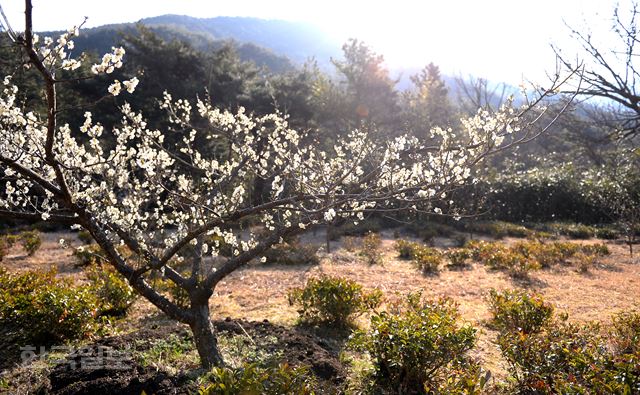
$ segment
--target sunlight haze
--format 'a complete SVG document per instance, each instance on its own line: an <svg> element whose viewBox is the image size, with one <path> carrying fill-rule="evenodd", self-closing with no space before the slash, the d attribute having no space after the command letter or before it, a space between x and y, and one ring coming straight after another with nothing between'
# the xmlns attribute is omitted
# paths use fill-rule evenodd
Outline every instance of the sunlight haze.
<svg viewBox="0 0 640 395"><path fill-rule="evenodd" d="M42 1L34 1L34 22L36 30L50 30L63 29L79 23L87 16L86 28L112 23L133 22L143 18L166 14L179 14L205 18L220 16L246 16L307 22L320 27L338 45L353 37L363 40L376 51L384 55L388 65L392 69L420 67L430 62L436 63L448 74L468 74L516 84L524 78L543 82L547 71L552 71L555 63L550 44L555 43L571 50L572 43L565 22L571 26L587 26L595 32L608 30L614 1L545 0L534 2L493 0L487 1L392 1L349 2L332 0L319 3L292 1L266 1L210 2L192 0L178 1L159 0L154 2L113 0L108 2L64 1ZM23 1L0 1L15 29L21 30Z"/></svg>

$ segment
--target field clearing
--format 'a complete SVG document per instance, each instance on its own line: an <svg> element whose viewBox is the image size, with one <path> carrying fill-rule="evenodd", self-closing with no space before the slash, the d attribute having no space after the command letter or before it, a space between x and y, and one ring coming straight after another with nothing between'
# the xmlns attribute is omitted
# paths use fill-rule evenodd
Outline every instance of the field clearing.
<svg viewBox="0 0 640 395"><path fill-rule="evenodd" d="M409 262L398 258L391 232L382 232L382 264L372 265L366 264L356 251L348 251L338 242L332 243L332 253L323 253L324 233L304 235L302 242L317 245L320 250L321 262L317 265L273 265L251 264L233 273L218 285L210 302L213 321L229 317L234 320L265 321L290 327L296 325L297 315L295 308L289 305L286 294L290 288L303 286L308 278L324 275L343 277L357 281L366 288L377 288L383 291L388 302L408 292L421 291L426 298L449 297L458 303L462 319L479 329L478 343L472 353L498 378L505 377L505 367L498 348L494 342L497 333L485 326L490 314L485 299L490 289L505 289L518 288L537 292L556 307L556 313L567 313L570 320L576 322L598 321L606 323L613 313L640 307L637 300L640 293L640 268L638 258L630 258L626 245L606 241L612 255L601 258L596 266L585 273L579 272L574 264L557 265L549 269L533 271L527 280L513 279L503 272L492 270L474 261L469 268L462 270L442 269L438 274L424 275ZM27 256L18 248L12 249L1 265L12 271L35 269L45 270L53 265L60 276L70 277L79 282L85 281L82 270L74 267L73 248L61 248L59 241L62 237L75 248L81 244L73 233L43 233L43 245L32 257ZM151 322L160 334L165 327L168 332L175 330L175 324L144 299L138 298L129 315L117 324L117 330L120 334L144 330ZM449 245L450 239L437 238L434 242L437 247ZM360 317L358 326L367 327L367 317ZM507 238L501 241L510 244L520 239ZM600 240L575 241L575 243L596 243Z"/></svg>

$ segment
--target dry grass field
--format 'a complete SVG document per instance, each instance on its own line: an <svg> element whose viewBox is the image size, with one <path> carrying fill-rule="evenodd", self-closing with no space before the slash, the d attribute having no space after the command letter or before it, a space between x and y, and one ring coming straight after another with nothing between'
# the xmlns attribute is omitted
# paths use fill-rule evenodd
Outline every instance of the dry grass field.
<svg viewBox="0 0 640 395"><path fill-rule="evenodd" d="M285 327L295 327L298 319L296 309L288 304L287 293L291 288L303 286L308 278L324 275L344 277L358 282L366 288L377 288L383 291L387 303L409 292L420 291L428 298L448 297L458 303L462 319L479 329L479 339L473 353L498 381L506 375L504 362L495 343L496 333L486 325L490 315L486 301L489 289L524 289L538 293L555 306L557 312L568 314L569 320L577 322L599 321L606 324L613 313L640 307L640 266L638 258L630 257L625 245L610 241L606 242L611 254L602 258L587 271L581 271L571 262L532 272L526 280L514 279L504 272L492 270L477 262L473 262L466 269L452 270L444 268L435 274L427 275L421 273L408 261L399 259L394 248L395 239L390 231L382 233L381 264L370 265L359 255L358 238L355 247L344 248L339 241L332 243L332 253L324 252L324 235L320 232L303 236L302 243L317 245L321 262L316 265L279 265L254 263L234 272L218 285L210 302L213 319L218 321L230 318L238 322L259 322L264 321ZM73 247L81 244L73 233L43 233L43 246L32 256L27 256L17 247L11 249L0 265L12 271L56 268L58 275L69 277L79 283L86 281L82 270L75 267L71 248L62 248L58 242L62 237ZM117 322L112 330L117 336L125 336L129 333L143 333L153 327L153 336L174 333L180 326L170 321L154 307L142 298L138 298L127 317ZM185 369L197 368L197 359L192 356L180 366ZM432 243L439 248L445 248L452 243L450 239L438 238ZM368 321L364 315L357 320L358 326L367 327ZM509 245L519 239L507 238L500 241ZM595 243L601 240L582 240L574 243Z"/></svg>

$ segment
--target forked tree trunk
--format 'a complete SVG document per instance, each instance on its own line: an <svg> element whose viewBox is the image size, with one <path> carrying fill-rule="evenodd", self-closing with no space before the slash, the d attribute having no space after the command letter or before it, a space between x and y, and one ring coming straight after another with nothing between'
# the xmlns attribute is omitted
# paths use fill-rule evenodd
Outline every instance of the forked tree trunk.
<svg viewBox="0 0 640 395"><path fill-rule="evenodd" d="M202 367L208 370L215 366L222 366L224 362L218 348L217 339L213 325L210 318L208 300L204 303L193 305L191 309L194 314L194 318L190 325L196 346L200 359Z"/></svg>

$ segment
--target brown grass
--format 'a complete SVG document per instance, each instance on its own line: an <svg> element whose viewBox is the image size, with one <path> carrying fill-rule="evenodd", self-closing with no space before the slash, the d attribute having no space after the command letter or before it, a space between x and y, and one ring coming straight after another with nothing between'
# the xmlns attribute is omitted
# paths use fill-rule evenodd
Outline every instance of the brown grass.
<svg viewBox="0 0 640 395"><path fill-rule="evenodd" d="M349 252L341 248L339 243L333 243L331 254L322 253L321 263L316 266L281 266L252 264L231 274L217 286L211 304L213 318L234 318L260 321L266 319L275 323L293 325L298 313L286 302L289 288L303 286L308 278L322 274L344 277L357 281L367 288L380 288L390 300L411 291L422 291L427 298L449 297L457 301L463 319L479 328L479 341L474 354L483 361L485 367L499 377L505 373L499 351L494 343L496 334L484 325L490 314L484 299L490 289L522 288L538 292L548 301L554 304L558 312L566 312L573 321L597 320L607 322L613 313L638 306L640 291L640 266L637 259L630 259L625 245L606 242L612 253L587 273L580 273L575 265L560 265L548 270L534 271L526 282L515 280L504 273L490 270L477 263L472 263L468 270L453 271L444 269L434 276L423 276L410 262L399 260L393 248L394 240L385 232L382 245L383 265L367 265L357 252ZM10 270L47 269L52 263L61 275L82 279L81 270L73 267L74 260L69 249L61 249L57 241L61 238L69 239L73 246L81 245L72 234L64 233L43 234L43 246L34 256L28 257L18 248L11 251L1 264ZM129 331L152 322L156 325L168 324L168 320L146 301L140 299L134 306L128 319L119 325L120 331ZM317 244L320 249L324 242L324 235L304 235L303 242ZM447 245L447 240L436 241L437 246ZM360 325L366 325L366 318L361 318ZM512 243L514 239L504 239L504 243ZM595 241L580 241L587 244Z"/></svg>

